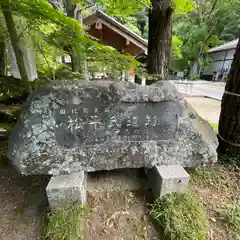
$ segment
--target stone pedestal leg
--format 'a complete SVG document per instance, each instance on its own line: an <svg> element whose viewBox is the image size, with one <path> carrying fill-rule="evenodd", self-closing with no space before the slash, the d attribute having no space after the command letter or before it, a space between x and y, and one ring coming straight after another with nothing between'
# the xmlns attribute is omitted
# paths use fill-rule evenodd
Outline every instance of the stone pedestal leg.
<svg viewBox="0 0 240 240"><path fill-rule="evenodd" d="M75 172L68 175L61 175L53 177L51 179L46 189L47 194L49 203L51 210L55 210L59 208L66 208L71 206L75 204L76 205L84 205L86 202L87 198L86 183L87 177L85 171L80 171L82 172Z"/></svg>
<svg viewBox="0 0 240 240"><path fill-rule="evenodd" d="M182 192L187 188L189 180L189 175L182 166L178 165L170 165L168 166L161 166L157 167L157 166L147 171L148 183L148 187L149 185L151 189L153 194L153 197L156 198L162 197L167 194L174 192Z"/></svg>

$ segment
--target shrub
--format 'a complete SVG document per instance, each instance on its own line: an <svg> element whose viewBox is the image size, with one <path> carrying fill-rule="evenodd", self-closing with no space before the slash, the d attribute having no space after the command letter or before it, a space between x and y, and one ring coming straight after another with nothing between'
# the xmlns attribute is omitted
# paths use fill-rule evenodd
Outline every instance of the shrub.
<svg viewBox="0 0 240 240"><path fill-rule="evenodd" d="M160 199L156 200L151 211L151 215L154 219L164 230L165 235L169 237L172 240L205 240L208 232L208 220L204 210L203 205L196 195L191 192L187 192L185 193L174 193L167 195Z"/></svg>

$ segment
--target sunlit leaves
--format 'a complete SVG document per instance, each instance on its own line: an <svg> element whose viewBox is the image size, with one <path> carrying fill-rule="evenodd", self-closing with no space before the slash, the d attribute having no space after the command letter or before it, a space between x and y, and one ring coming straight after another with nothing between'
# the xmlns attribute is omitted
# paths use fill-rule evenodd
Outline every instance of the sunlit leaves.
<svg viewBox="0 0 240 240"><path fill-rule="evenodd" d="M185 14L189 12L196 7L196 4L194 0L172 0L171 3L173 7L174 11L175 9L175 14Z"/></svg>
<svg viewBox="0 0 240 240"><path fill-rule="evenodd" d="M174 35L172 38L172 57L176 59L178 59L182 57L182 53L181 48L183 43L181 39L178 37Z"/></svg>

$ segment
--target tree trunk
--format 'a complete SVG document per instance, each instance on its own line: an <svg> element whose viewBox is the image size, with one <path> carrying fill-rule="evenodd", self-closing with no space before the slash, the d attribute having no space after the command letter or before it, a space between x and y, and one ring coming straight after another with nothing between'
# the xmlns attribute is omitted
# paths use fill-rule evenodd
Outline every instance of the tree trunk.
<svg viewBox="0 0 240 240"><path fill-rule="evenodd" d="M229 75L227 81L224 94L222 99L220 119L219 122L219 144L218 151L222 153L228 152L228 150L240 153L240 70L239 72L240 66L240 40L239 40L234 57Z"/></svg>
<svg viewBox="0 0 240 240"><path fill-rule="evenodd" d="M162 0L164 1L156 0L151 0L152 4L152 9L149 10L149 25L148 48L148 73L156 76L160 79L167 79L168 75L169 62L171 49L172 26L171 21L172 13L173 11L170 5L170 0Z"/></svg>
<svg viewBox="0 0 240 240"><path fill-rule="evenodd" d="M72 72L79 72L81 68L80 67L80 61L79 57L80 59L79 55L72 51L71 52L71 58Z"/></svg>
<svg viewBox="0 0 240 240"><path fill-rule="evenodd" d="M1 6L2 10L5 20L9 34L10 38L16 58L17 63L21 77L22 80L25 86L27 92L31 94L32 90L27 73L24 62L24 58L23 53L20 46L20 41L17 34L17 30L16 30L12 14L10 11L9 2L7 1L3 2L5 3L1 3Z"/></svg>
<svg viewBox="0 0 240 240"><path fill-rule="evenodd" d="M1 41L0 44L0 76L5 76L6 74L6 46L4 41Z"/></svg>
<svg viewBox="0 0 240 240"><path fill-rule="evenodd" d="M80 64L80 59L79 55L74 52L74 48L73 50L71 46L71 51L70 56L71 58L72 72L79 72L81 68L80 69L81 62ZM77 6L74 4L73 4L72 0L68 0L67 2L66 0L65 6L67 14L68 17L73 18L78 20L77 17Z"/></svg>

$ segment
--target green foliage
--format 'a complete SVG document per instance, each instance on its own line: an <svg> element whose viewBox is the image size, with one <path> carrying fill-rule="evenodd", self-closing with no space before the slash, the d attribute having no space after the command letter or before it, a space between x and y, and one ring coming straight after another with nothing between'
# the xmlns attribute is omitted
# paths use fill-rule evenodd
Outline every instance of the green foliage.
<svg viewBox="0 0 240 240"><path fill-rule="evenodd" d="M48 218L49 220L46 230L45 229L44 239L49 240L71 240L84 239L84 222L87 214L87 210L81 206L74 206L69 209L63 210L65 209L60 209L53 213L49 214Z"/></svg>
<svg viewBox="0 0 240 240"><path fill-rule="evenodd" d="M128 69L132 66L136 66L137 64L133 57L120 54L115 51L115 49L108 47L90 39L81 24L77 20L67 17L62 11L55 9L49 4L47 0L22 0L10 1L10 6L17 18L21 20L24 24L19 24L22 26L19 31L20 36L28 34L33 41L37 54L37 68L40 76L47 75L53 77L54 68L57 69L60 65L56 59L63 55L71 55L72 53L89 59L93 56L104 64L110 59L111 68L119 70L122 69Z"/></svg>
<svg viewBox="0 0 240 240"><path fill-rule="evenodd" d="M185 14L189 12L195 8L196 6L196 5L195 1L191 0L173 0L175 1L171 1L172 6L175 10L175 12L174 12L176 15L181 14Z"/></svg>
<svg viewBox="0 0 240 240"><path fill-rule="evenodd" d="M182 52L181 50L183 42L182 41L180 38L174 35L172 38L172 57L175 59L180 59L182 56Z"/></svg>
<svg viewBox="0 0 240 240"><path fill-rule="evenodd" d="M151 211L151 215L156 221L165 231L165 235L169 237L172 240L205 240L208 232L208 222L206 214L204 210L203 205L196 195L190 191L186 193L173 193L165 196L161 199L159 199L155 202Z"/></svg>
<svg viewBox="0 0 240 240"><path fill-rule="evenodd" d="M208 49L224 42L238 38L240 29L240 16L239 5L236 0L231 0L227 1L221 0L205 0L201 1L196 1L191 10L186 15L175 17L173 29L174 35L178 36L182 41L182 58L173 61L172 66L175 70L181 70L188 69L191 71L193 65L197 63L200 68L205 67L208 63L209 59L205 59L204 53L208 51Z"/></svg>
<svg viewBox="0 0 240 240"><path fill-rule="evenodd" d="M4 40L5 36L5 30L3 26L3 21L4 21L2 17L0 15L0 41L3 40Z"/></svg>
<svg viewBox="0 0 240 240"><path fill-rule="evenodd" d="M239 37L240 27L240 11L239 2L236 0L231 0L227 1L219 0L216 11L214 13L213 19L215 27L215 32L219 37L221 39L225 41L229 41L234 40Z"/></svg>
<svg viewBox="0 0 240 240"><path fill-rule="evenodd" d="M134 17L127 17L125 21L127 22L124 24L124 25L135 33L139 35L140 37L141 35L141 33L138 27L137 26L137 19Z"/></svg>
<svg viewBox="0 0 240 240"><path fill-rule="evenodd" d="M94 0L94 2L104 9L108 15L113 16L120 16L124 18L128 17L130 15L135 14L143 9L144 5L150 7L150 0L142 0L138 1L134 0ZM82 5L89 5L89 1L90 2L92 1L79 0L75 1L79 3Z"/></svg>

